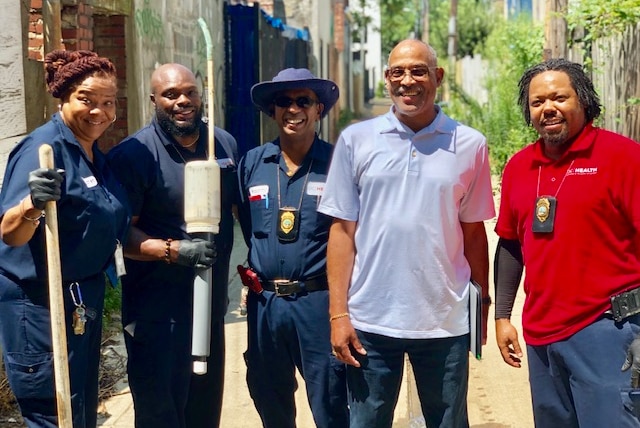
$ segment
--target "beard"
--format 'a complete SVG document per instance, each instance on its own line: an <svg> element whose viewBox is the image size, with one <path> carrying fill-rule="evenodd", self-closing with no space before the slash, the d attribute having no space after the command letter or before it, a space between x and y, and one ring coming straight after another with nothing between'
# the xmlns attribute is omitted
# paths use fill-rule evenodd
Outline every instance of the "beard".
<svg viewBox="0 0 640 428"><path fill-rule="evenodd" d="M547 145L560 147L565 144L568 140L568 130L564 127L560 132L556 133L541 132L541 136L543 140Z"/></svg>
<svg viewBox="0 0 640 428"><path fill-rule="evenodd" d="M563 122L563 123L559 130L552 132L547 131L544 125L544 122L541 122L535 126L534 126L538 132L540 136L546 145L551 146L560 147L567 143L569 139L569 131L567 122Z"/></svg>
<svg viewBox="0 0 640 428"><path fill-rule="evenodd" d="M172 136L181 137L189 136L194 134L198 131L203 114L203 105L196 109L193 120L184 124L177 124L169 113L157 106L155 112L158 123L163 130Z"/></svg>

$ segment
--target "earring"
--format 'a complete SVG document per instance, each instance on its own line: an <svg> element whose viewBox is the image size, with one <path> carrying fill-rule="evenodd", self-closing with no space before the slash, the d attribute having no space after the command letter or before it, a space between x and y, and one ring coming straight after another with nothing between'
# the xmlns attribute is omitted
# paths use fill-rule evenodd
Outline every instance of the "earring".
<svg viewBox="0 0 640 428"><path fill-rule="evenodd" d="M113 121L112 119L112 123L115 123L116 119L117 121L117 116L114 116Z"/></svg>

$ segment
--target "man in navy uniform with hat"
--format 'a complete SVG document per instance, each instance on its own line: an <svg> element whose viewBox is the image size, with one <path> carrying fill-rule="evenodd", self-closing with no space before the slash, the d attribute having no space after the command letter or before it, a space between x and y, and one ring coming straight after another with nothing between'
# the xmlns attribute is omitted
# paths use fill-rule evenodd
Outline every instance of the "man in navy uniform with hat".
<svg viewBox="0 0 640 428"><path fill-rule="evenodd" d="M317 212L333 148L316 134L316 125L335 104L339 96L339 89L334 82L316 77L307 69L288 68L279 72L272 80L254 85L251 90L252 102L277 123L280 137L248 152L240 162L238 170L241 195L240 218L243 233L249 249L248 266L241 274L251 290L247 300L248 346L245 356L249 391L265 427L283 428L294 427L296 413L294 395L297 385L295 375L296 367L304 379L314 421L318 427L348 427L345 368L331 353L326 270L326 248L331 218ZM247 280L253 275L254 281Z"/></svg>

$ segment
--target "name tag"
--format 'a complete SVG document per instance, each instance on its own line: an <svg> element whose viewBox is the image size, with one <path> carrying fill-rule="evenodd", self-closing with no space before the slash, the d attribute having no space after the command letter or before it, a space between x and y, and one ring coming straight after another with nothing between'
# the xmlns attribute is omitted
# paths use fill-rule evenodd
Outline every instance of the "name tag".
<svg viewBox="0 0 640 428"><path fill-rule="evenodd" d="M97 179L93 176L88 176L90 177L83 177L82 179L87 187L90 188L92 188L98 185Z"/></svg>
<svg viewBox="0 0 640 428"><path fill-rule="evenodd" d="M250 197L257 196L264 196L268 195L269 191L269 185L256 185L258 186L253 186L249 188L249 195Z"/></svg>
<svg viewBox="0 0 640 428"><path fill-rule="evenodd" d="M311 196L322 196L325 184L324 182L309 182L307 185L307 194Z"/></svg>

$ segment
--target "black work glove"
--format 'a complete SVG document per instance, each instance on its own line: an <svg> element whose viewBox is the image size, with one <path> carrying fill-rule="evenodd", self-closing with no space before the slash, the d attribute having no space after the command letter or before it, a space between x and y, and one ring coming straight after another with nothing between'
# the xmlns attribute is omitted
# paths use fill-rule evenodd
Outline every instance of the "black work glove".
<svg viewBox="0 0 640 428"><path fill-rule="evenodd" d="M56 170L45 168L39 168L29 173L28 180L28 185L30 189L30 194L34 207L40 210L44 210L46 202L51 201L58 201L61 196L61 184L63 180L63 176L64 170Z"/></svg>
<svg viewBox="0 0 640 428"><path fill-rule="evenodd" d="M626 359L621 369L623 372L631 368L631 388L640 388L640 337L637 337L629 346L627 352Z"/></svg>
<svg viewBox="0 0 640 428"><path fill-rule="evenodd" d="M207 267L214 264L217 256L215 242L197 238L192 240L179 240L178 254L176 262L178 264L190 267Z"/></svg>

